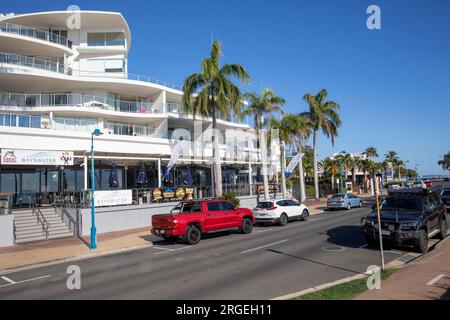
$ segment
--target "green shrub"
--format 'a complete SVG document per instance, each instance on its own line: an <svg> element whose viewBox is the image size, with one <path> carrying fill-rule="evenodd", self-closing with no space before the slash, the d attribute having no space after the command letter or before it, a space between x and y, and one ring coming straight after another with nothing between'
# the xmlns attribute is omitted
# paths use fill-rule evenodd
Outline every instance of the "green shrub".
<svg viewBox="0 0 450 320"><path fill-rule="evenodd" d="M226 200L231 202L232 203L237 207L241 206L240 205L240 199L235 195L237 194L230 192L232 193L229 193L225 194L220 197L217 198L220 200Z"/></svg>

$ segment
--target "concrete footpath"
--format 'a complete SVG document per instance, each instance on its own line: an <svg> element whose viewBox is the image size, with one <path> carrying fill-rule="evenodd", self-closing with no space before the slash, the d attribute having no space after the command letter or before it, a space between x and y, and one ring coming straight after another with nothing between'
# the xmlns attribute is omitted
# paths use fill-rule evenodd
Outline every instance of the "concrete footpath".
<svg viewBox="0 0 450 320"><path fill-rule="evenodd" d="M358 297L357 300L450 300L450 236L438 243L433 251L402 267L391 277L383 281L381 290L368 291Z"/></svg>
<svg viewBox="0 0 450 320"><path fill-rule="evenodd" d="M80 259L127 250L149 247L152 246L151 237L149 228L145 228L98 235L97 242L97 249L93 251L89 248L90 237L78 238L76 237L37 242L26 244L17 245L0 249L0 275L12 269L27 267L45 263Z"/></svg>

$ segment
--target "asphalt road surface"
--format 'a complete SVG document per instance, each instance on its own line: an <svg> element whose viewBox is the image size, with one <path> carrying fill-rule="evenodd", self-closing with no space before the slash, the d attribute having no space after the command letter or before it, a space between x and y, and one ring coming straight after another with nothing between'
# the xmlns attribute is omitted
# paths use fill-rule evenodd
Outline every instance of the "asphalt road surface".
<svg viewBox="0 0 450 320"><path fill-rule="evenodd" d="M0 299L203 299L269 299L365 272L370 265L380 265L380 256L377 250L367 248L360 226L360 218L369 212L369 207L349 211L335 211L311 216L308 222L293 222L284 227L274 226L256 227L251 235L231 234L208 236L195 246L189 246L156 241L152 248L133 251L44 267L0 276ZM69 265L78 265L81 271L81 290L68 290L66 283L69 276L66 272ZM409 254L406 248L386 250L386 263Z"/></svg>

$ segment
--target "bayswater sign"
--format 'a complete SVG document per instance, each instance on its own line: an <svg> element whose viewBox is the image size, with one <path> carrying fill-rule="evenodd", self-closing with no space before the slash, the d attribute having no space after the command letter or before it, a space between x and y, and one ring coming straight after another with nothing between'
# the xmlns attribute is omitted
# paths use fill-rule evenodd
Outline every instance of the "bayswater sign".
<svg viewBox="0 0 450 320"><path fill-rule="evenodd" d="M60 165L73 166L74 164L74 153L66 151L47 151L27 150L5 149L1 149L1 165L22 165L45 166L52 165L56 166Z"/></svg>
<svg viewBox="0 0 450 320"><path fill-rule="evenodd" d="M132 190L114 190L110 191L94 191L94 199L95 207L114 206L127 205L132 204Z"/></svg>

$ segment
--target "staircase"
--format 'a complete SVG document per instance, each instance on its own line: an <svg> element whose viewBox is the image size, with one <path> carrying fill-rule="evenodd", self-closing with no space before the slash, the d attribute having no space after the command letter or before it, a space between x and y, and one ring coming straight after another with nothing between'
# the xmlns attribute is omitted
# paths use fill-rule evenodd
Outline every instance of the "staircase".
<svg viewBox="0 0 450 320"><path fill-rule="evenodd" d="M43 216L49 225L48 230L48 238L46 233L43 229L42 224L38 220L32 209L13 210L16 242L17 244L36 241L68 237L74 236L74 233L70 231L70 229L63 221L61 216L55 212L55 208L50 207L46 208L39 208Z"/></svg>

